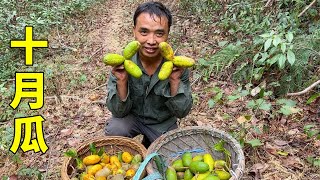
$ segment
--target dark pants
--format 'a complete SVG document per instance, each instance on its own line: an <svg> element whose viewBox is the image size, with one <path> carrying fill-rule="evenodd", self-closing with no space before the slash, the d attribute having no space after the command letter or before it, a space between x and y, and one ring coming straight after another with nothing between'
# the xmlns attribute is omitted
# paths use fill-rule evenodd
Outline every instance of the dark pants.
<svg viewBox="0 0 320 180"><path fill-rule="evenodd" d="M137 120L138 119L134 116L130 114L122 118L118 118L112 117L107 121L105 128L105 133L108 137L108 135L113 136L123 136L132 138L133 137L140 134L144 135L144 138L142 144L147 148L149 147L152 142L160 136L162 135L161 133L156 130L149 127ZM171 130L175 129L178 127L176 123L175 124L170 127L169 127L168 131Z"/></svg>

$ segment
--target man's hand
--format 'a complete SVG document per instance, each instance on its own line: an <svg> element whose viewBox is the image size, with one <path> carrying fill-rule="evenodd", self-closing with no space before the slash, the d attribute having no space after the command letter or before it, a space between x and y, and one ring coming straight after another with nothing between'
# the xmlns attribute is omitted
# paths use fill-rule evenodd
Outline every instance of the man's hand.
<svg viewBox="0 0 320 180"><path fill-rule="evenodd" d="M128 74L126 70L125 70L123 65L121 65L113 67L112 72L112 74L116 77L117 81L117 88L118 94L121 100L124 101L127 96L127 90Z"/></svg>
<svg viewBox="0 0 320 180"><path fill-rule="evenodd" d="M127 81L128 79L128 74L126 70L124 68L123 64L118 66L113 67L112 72L112 73L117 79L117 81Z"/></svg>
<svg viewBox="0 0 320 180"><path fill-rule="evenodd" d="M180 80L180 76L181 78L183 71L184 73L184 68L180 67L178 67L174 66L172 72L170 76L170 81L175 81Z"/></svg>
<svg viewBox="0 0 320 180"><path fill-rule="evenodd" d="M171 95L174 96L177 94L178 89L180 81L181 76L185 69L183 68L174 66L171 74L169 78L170 86Z"/></svg>

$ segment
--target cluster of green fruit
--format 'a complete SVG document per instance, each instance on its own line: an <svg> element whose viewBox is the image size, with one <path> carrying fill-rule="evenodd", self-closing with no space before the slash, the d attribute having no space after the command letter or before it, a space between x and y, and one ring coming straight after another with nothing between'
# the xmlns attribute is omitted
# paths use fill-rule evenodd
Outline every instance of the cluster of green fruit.
<svg viewBox="0 0 320 180"><path fill-rule="evenodd" d="M210 153L200 154L193 157L190 152L185 152L182 157L178 159L173 161L167 168L165 174L167 180L223 180L227 180L231 178L231 176L229 172L229 168L224 160L214 160Z"/></svg>
<svg viewBox="0 0 320 180"><path fill-rule="evenodd" d="M134 54L138 51L141 45L138 41L133 41L129 43L128 43L124 49L123 51L123 55L109 53L104 56L103 61L106 65L115 66L121 65L123 64L126 71L132 76L136 78L140 78L142 76L142 72L138 65L134 63L134 62L130 60ZM173 66L181 67L185 68L192 67L195 63L195 61L191 58L183 56L174 56L174 54L173 50L169 44L165 42L160 42L159 47L162 57L166 59L167 60L162 66L159 72L158 77L160 80L164 80L168 78L173 70Z"/></svg>

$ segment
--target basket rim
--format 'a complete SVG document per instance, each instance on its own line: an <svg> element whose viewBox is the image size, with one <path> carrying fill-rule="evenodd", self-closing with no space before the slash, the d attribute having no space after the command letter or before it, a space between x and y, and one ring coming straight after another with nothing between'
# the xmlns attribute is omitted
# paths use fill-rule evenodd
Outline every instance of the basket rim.
<svg viewBox="0 0 320 180"><path fill-rule="evenodd" d="M216 128L211 127L197 126L186 126L188 127L179 128L169 131L158 138L151 144L147 150L147 156L152 153L156 152L160 149L154 149L157 147L161 146L166 143L165 139L176 134L182 134L183 132L194 131L201 131L214 132L220 134L229 142L233 144L235 148L234 150L238 157L237 160L239 161L238 166L234 172L234 176L231 177L230 180L240 179L242 176L244 172L245 164L245 158L244 153L240 145L237 140L227 133L226 132ZM149 163L146 169L148 173L153 173L149 171L152 169L151 163Z"/></svg>
<svg viewBox="0 0 320 180"><path fill-rule="evenodd" d="M121 136L100 136L98 137L88 138L83 141L83 143L82 143L75 148L76 152L78 152L82 149L89 146L90 143L102 141L106 141L118 140L119 143L121 140L126 141L129 143L135 144L135 145L139 147L139 150L142 150L141 154L144 160L146 158L146 154L147 150L141 143L132 138ZM61 178L64 180L70 180L70 179L67 172L68 166L71 163L69 162L73 159L70 157L66 157L64 156L62 165L61 166ZM117 144L118 143L114 144L117 145Z"/></svg>

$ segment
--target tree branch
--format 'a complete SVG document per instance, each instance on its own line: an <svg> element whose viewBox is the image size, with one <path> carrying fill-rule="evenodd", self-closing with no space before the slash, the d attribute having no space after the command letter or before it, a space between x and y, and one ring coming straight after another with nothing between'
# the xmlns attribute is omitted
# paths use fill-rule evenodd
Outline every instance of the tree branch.
<svg viewBox="0 0 320 180"><path fill-rule="evenodd" d="M317 0L314 0L307 6L306 7L298 16L299 17L303 15L316 1Z"/></svg>
<svg viewBox="0 0 320 180"><path fill-rule="evenodd" d="M320 80L317 81L302 91L294 93L288 93L287 96L296 96L301 95L306 93L319 84L320 84Z"/></svg>

